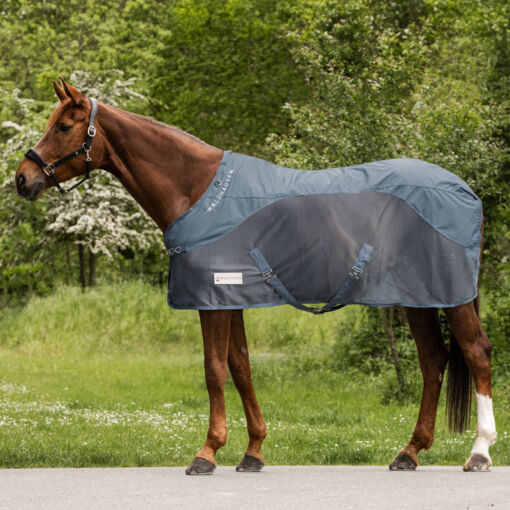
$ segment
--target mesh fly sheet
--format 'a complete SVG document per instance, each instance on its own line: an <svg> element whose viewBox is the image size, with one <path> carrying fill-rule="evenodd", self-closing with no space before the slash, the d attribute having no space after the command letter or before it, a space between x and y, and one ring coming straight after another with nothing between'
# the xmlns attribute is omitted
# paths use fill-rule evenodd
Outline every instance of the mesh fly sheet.
<svg viewBox="0 0 510 510"><path fill-rule="evenodd" d="M481 202L468 185L455 175L433 164L414 159L396 159L328 170L306 171L284 168L260 159L226 151L215 177L199 201L165 230L164 239L170 258L168 304L175 309L234 309L288 304L317 313L333 310L347 304L362 304L371 306L450 307L469 302L476 297L480 250L482 214ZM322 307L308 307L304 304L327 303Z"/></svg>

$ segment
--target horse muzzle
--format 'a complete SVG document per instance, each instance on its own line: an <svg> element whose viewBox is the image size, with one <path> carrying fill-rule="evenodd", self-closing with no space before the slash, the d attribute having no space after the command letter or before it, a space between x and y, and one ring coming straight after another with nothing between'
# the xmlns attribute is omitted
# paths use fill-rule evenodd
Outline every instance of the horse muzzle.
<svg viewBox="0 0 510 510"><path fill-rule="evenodd" d="M17 192L19 196L26 199L30 201L34 201L38 199L44 190L45 184L43 176L36 176L30 179L24 171L18 171L15 178Z"/></svg>

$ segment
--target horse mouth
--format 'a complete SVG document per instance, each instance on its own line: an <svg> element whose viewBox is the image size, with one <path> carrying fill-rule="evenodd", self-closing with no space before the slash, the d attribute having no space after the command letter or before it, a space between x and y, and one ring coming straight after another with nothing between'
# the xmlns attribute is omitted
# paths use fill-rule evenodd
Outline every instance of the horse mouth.
<svg viewBox="0 0 510 510"><path fill-rule="evenodd" d="M39 182L34 187L30 194L25 197L26 199L30 201L34 201L38 199L41 195L44 187L43 183Z"/></svg>

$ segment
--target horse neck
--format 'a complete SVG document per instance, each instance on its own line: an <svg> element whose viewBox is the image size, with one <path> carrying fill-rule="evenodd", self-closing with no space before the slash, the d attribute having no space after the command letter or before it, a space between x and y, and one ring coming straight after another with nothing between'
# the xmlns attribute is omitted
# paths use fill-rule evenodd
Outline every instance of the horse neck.
<svg viewBox="0 0 510 510"><path fill-rule="evenodd" d="M103 159L100 166L114 175L163 231L170 224L193 205L205 191L213 179L224 152L209 145L184 132L144 117L101 104L98 113L97 122L103 133L105 144Z"/></svg>

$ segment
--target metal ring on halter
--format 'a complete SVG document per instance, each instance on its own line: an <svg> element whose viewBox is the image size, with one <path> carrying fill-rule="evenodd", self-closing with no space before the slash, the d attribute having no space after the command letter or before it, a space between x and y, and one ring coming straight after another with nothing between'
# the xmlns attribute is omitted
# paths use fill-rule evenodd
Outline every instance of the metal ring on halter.
<svg viewBox="0 0 510 510"><path fill-rule="evenodd" d="M83 146L82 146L86 155L86 162L90 162L91 160L90 154L91 148L92 147L88 147L88 149L86 145L84 142Z"/></svg>

